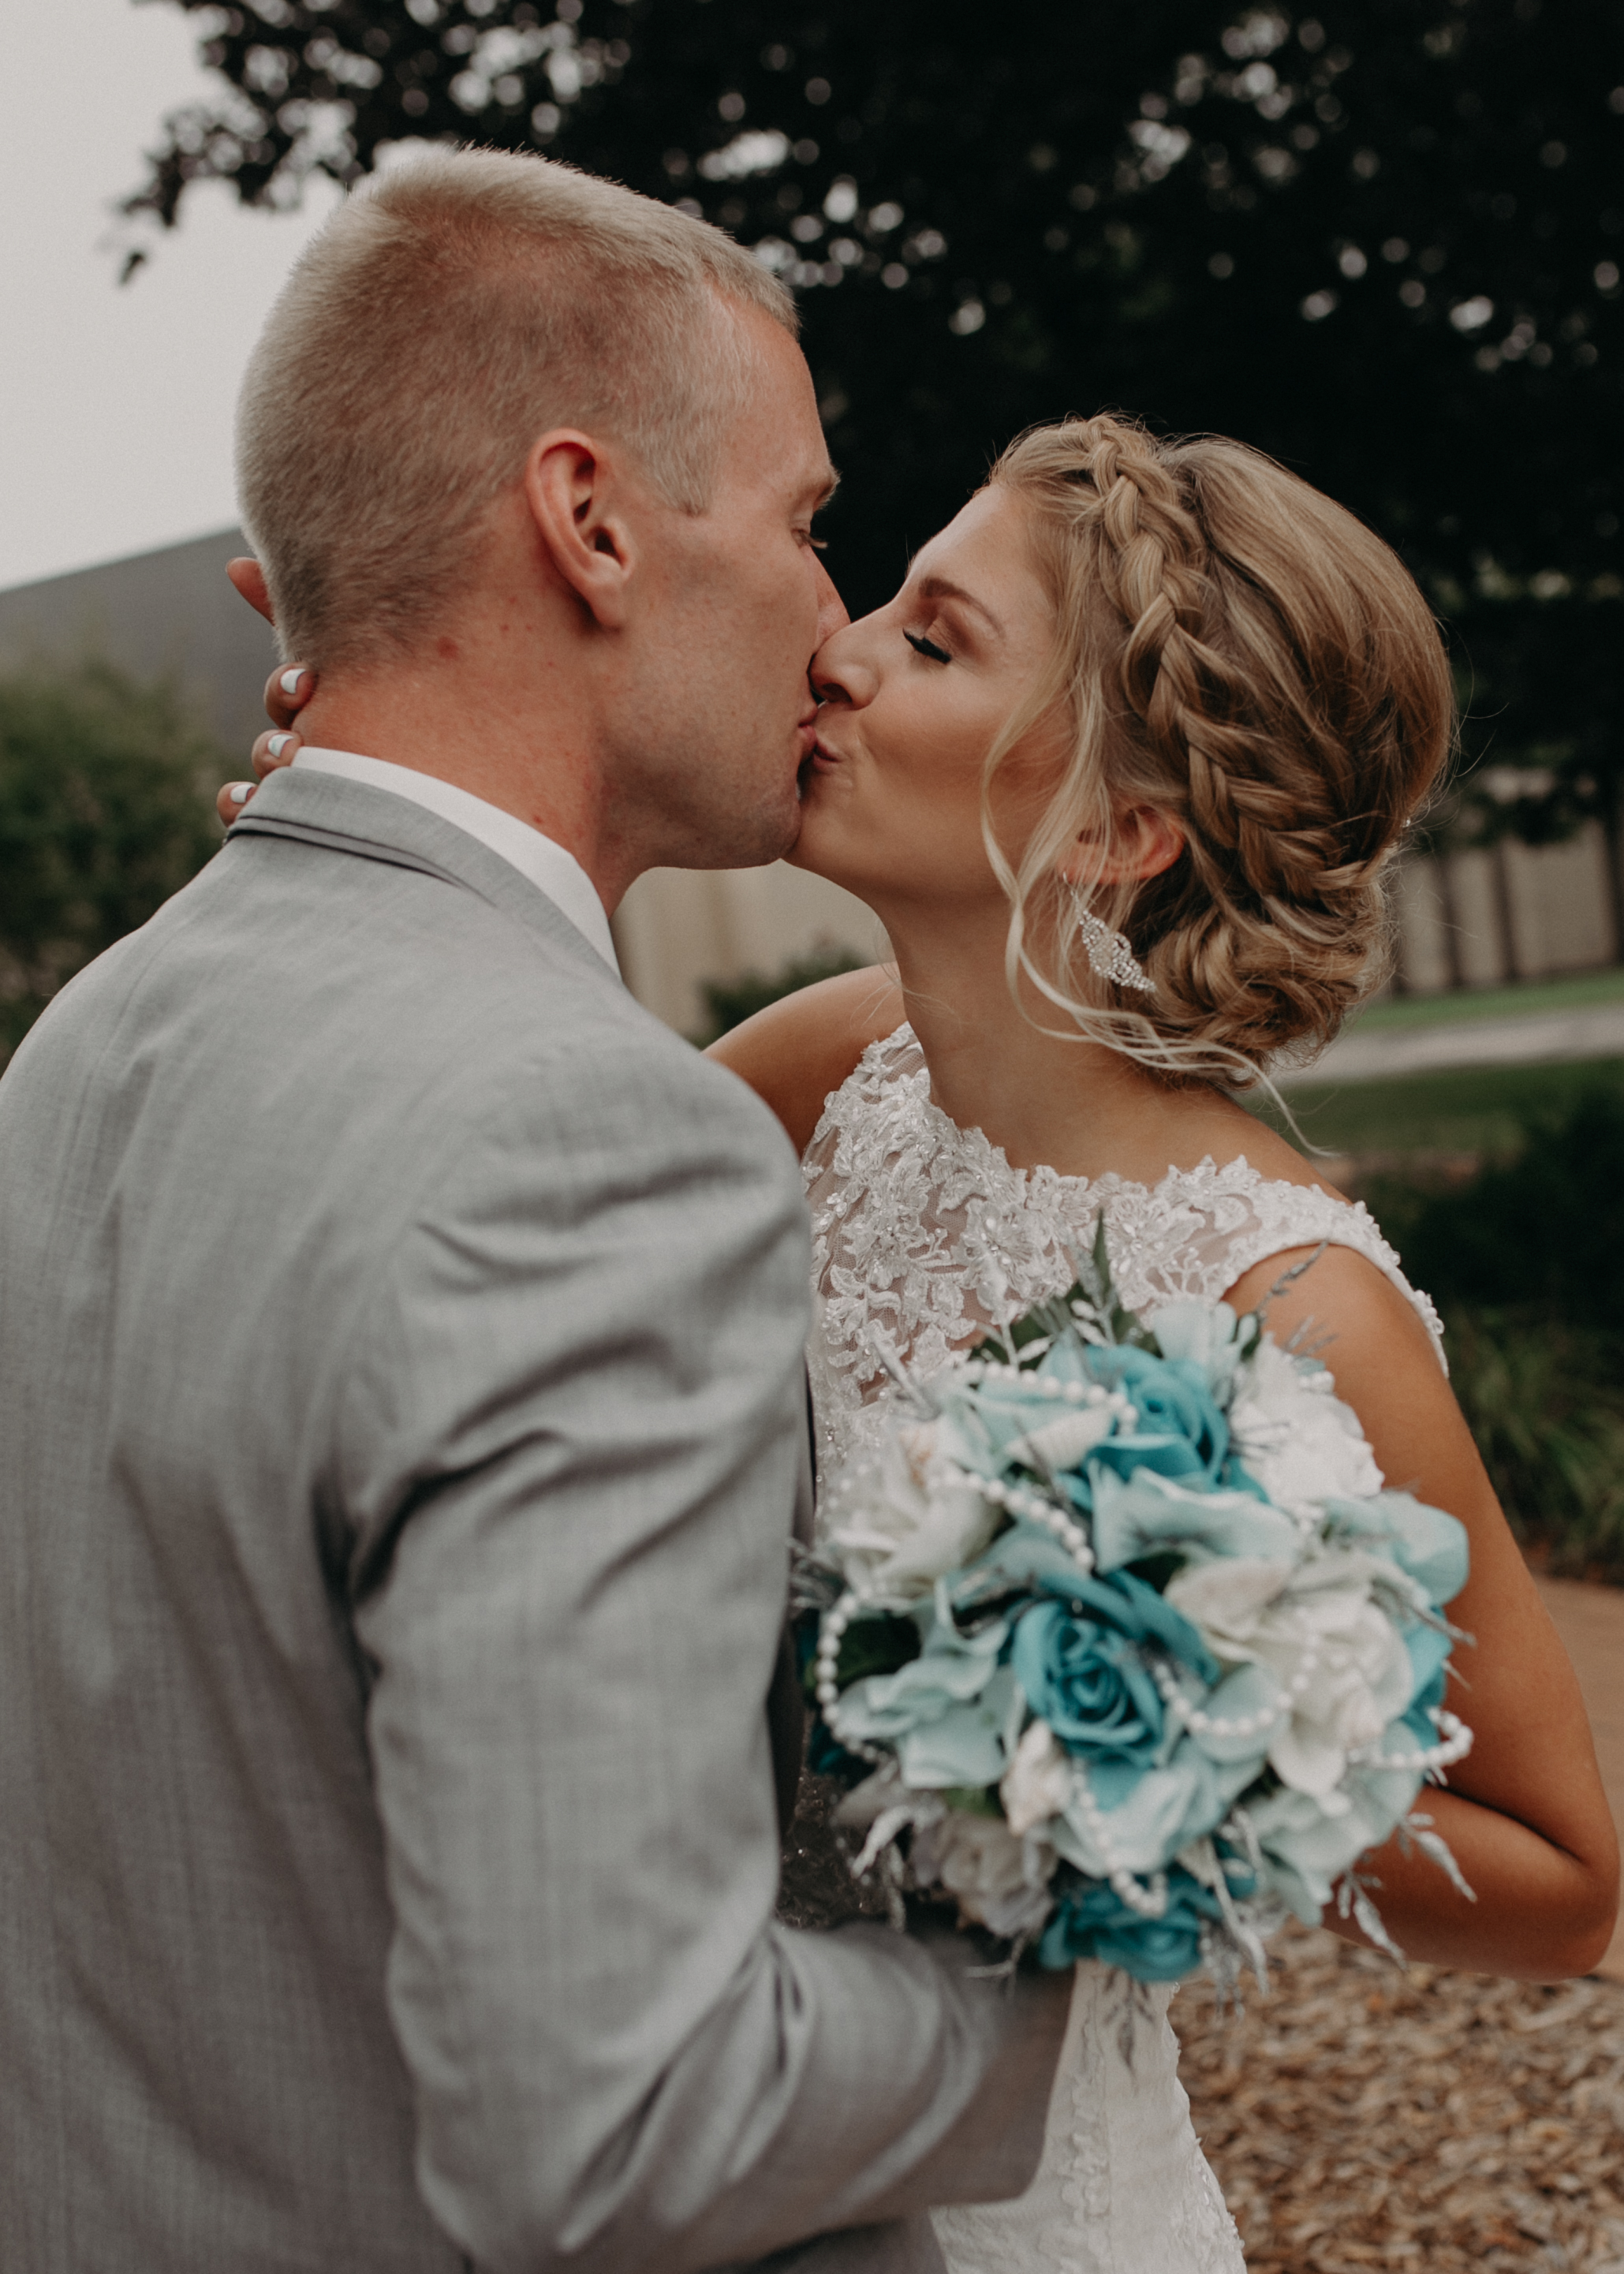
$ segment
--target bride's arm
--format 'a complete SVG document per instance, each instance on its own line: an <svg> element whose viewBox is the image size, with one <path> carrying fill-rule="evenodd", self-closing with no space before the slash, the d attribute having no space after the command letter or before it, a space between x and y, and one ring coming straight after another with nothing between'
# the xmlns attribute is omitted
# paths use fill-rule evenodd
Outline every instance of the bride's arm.
<svg viewBox="0 0 1624 2274"><path fill-rule="evenodd" d="M906 1015L894 975L885 967L875 966L812 984L766 1007L711 1044L707 1054L739 1075L763 1099L783 1124L799 1156L805 1152L830 1094L844 1082L870 1043L893 1033Z"/></svg>
<svg viewBox="0 0 1624 2274"><path fill-rule="evenodd" d="M1470 1578L1448 1614L1477 1643L1457 1647L1455 1662L1464 1677L1448 1700L1476 1733L1472 1754L1449 1774L1449 1789L1425 1788L1416 1806L1431 1814L1478 1899L1469 1904L1424 1855L1402 1853L1396 1838L1362 1860L1359 1871L1381 1881L1374 1899L1393 1939L1414 1960L1540 1981L1587 1973L1605 1952L1618 1904L1619 1852L1577 1681L1508 1528L1465 1423L1410 1303L1372 1263L1349 1249L1331 1248L1269 1306L1267 1326L1279 1340L1310 1319L1340 1396L1357 1414L1389 1485L1455 1515L1470 1535ZM1227 1298L1239 1311L1255 1307L1289 1264L1305 1260L1307 1250L1272 1257L1242 1276ZM1324 1924L1353 1940L1365 1939L1329 1912Z"/></svg>

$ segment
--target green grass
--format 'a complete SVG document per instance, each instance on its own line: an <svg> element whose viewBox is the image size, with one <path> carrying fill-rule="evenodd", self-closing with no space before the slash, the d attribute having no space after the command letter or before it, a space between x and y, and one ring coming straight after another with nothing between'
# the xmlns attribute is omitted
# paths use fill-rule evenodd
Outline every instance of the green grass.
<svg viewBox="0 0 1624 2274"><path fill-rule="evenodd" d="M1530 1316L1453 1306L1445 1311L1446 1336L1455 1389L1514 1532L1545 1568L1560 1575L1624 1582L1624 1386L1620 1386L1619 1340L1547 1314Z"/></svg>
<svg viewBox="0 0 1624 2274"><path fill-rule="evenodd" d="M1554 979L1485 990L1461 990L1438 995L1396 998L1380 1002L1350 1021L1346 1032L1397 1030L1583 1008L1624 1000L1624 967Z"/></svg>
<svg viewBox="0 0 1624 2274"><path fill-rule="evenodd" d="M1624 1059L1549 1066L1455 1070L1329 1090L1310 1118L1312 1133L1364 1156L1358 1184L1416 1284L1428 1289L1443 1311L1455 1389L1516 1535L1553 1570L1624 1582ZM1451 1150L1478 1157L1464 1182L1426 1156Z"/></svg>
<svg viewBox="0 0 1624 2274"><path fill-rule="evenodd" d="M1338 1154L1392 1156L1416 1153L1471 1153L1492 1157L1517 1149L1528 1118L1564 1114L1582 1095L1600 1090L1624 1099L1624 1058L1521 1065L1440 1069L1378 1081L1295 1083L1287 1094L1301 1130L1311 1143ZM1263 1100L1251 1108L1267 1125L1290 1134L1276 1109Z"/></svg>

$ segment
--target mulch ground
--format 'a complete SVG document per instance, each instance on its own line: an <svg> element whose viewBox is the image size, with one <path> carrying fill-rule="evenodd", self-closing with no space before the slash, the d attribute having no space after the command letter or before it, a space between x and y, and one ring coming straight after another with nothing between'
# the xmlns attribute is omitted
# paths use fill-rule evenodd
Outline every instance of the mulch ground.
<svg viewBox="0 0 1624 2274"><path fill-rule="evenodd" d="M1184 2045L1183 2074L1199 2132L1242 2233L1251 2274L1360 2274L1371 2268L1464 2274L1566 2268L1575 2274L1624 2274L1624 1984L1594 1978L1550 1988L1391 1963L1320 1932L1291 1928L1276 1941L1274 1989L1267 2000L1253 1989L1241 2017L1218 2018L1209 1986L1192 1983L1177 1998L1171 2016Z"/></svg>

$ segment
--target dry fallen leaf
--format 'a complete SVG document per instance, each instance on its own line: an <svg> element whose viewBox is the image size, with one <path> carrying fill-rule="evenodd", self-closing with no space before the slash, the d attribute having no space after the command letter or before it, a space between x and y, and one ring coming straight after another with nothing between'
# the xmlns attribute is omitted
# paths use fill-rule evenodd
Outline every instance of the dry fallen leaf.
<svg viewBox="0 0 1624 2274"><path fill-rule="evenodd" d="M1357 2274L1372 2267L1446 2274L1624 2274L1624 1984L1598 1979L1546 1987L1392 1963L1322 1933L1291 1928L1279 1939L1273 1990L1266 2001L1253 1988L1240 2016L1217 2014L1209 1988L1192 1984L1173 2007L1195 2123L1241 2230L1251 2274Z"/></svg>

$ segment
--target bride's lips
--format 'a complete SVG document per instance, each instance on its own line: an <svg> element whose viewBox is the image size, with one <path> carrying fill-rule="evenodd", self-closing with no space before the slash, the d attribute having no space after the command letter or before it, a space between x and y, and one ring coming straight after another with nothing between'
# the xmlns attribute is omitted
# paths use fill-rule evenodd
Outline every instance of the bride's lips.
<svg viewBox="0 0 1624 2274"><path fill-rule="evenodd" d="M809 755L810 761L809 772L816 774L832 773L845 762L843 754L831 747L823 737L815 735Z"/></svg>
<svg viewBox="0 0 1624 2274"><path fill-rule="evenodd" d="M798 787L803 801L815 776L834 772L842 762L840 754L830 749L818 733L816 716L807 729L807 747L798 770Z"/></svg>

